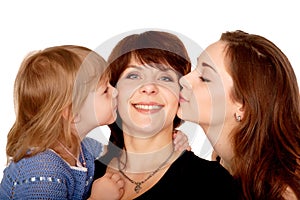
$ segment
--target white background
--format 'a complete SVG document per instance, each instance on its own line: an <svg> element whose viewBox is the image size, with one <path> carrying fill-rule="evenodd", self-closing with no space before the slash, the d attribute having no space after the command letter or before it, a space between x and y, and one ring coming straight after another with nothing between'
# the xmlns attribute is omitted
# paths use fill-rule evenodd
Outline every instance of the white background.
<svg viewBox="0 0 300 200"><path fill-rule="evenodd" d="M300 32L299 25L300 13L295 1L271 1L255 0L249 1L235 0L208 0L204 1L196 0L177 1L173 0L153 0L149 1L135 0L120 1L108 0L89 1L61 0L42 1L24 0L15 1L1 1L0 10L0 94L0 179L6 163L5 147L7 134L14 121L13 92L14 80L21 61L28 52L56 45L71 44L82 45L94 49L103 42L118 34L136 29L151 28L157 28L175 31L188 37L204 48L209 44L219 39L221 32L239 29L247 32L259 34L266 37L275 43L289 58L299 80L300 76L299 64L300 60ZM192 148L197 154L202 149L204 138L203 133L199 130L199 134L191 139Z"/></svg>

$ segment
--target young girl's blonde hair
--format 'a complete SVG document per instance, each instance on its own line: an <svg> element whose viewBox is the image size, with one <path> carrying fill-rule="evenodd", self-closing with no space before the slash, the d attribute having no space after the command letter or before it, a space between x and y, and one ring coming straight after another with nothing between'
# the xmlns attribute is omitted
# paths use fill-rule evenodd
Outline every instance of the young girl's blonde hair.
<svg viewBox="0 0 300 200"><path fill-rule="evenodd" d="M98 54L87 48L73 45L65 45L52 47L29 54L24 60L21 65L15 80L14 89L14 99L16 116L16 120L8 134L6 152L8 157L12 158L15 163L25 157L32 156L49 148L54 148L57 144L58 140L65 143L69 147L79 148L80 139L74 130L72 124L82 105L90 91L94 90L99 82L99 79L107 81L108 73L104 73L106 66L105 60Z"/></svg>

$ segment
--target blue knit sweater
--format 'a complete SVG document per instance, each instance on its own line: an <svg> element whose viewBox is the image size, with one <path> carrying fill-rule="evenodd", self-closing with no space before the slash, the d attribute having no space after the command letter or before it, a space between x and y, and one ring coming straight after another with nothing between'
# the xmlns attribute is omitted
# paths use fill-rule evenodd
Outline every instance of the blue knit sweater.
<svg viewBox="0 0 300 200"><path fill-rule="evenodd" d="M0 200L11 199L43 199L60 200L65 199L79 200L86 199L91 186L94 174L94 160L101 154L103 145L91 138L85 138L82 142L82 148L85 159L87 168L72 167L67 163L57 154L51 150L47 150L32 157L21 159L18 163L11 162L4 171L4 172L0 187Z"/></svg>

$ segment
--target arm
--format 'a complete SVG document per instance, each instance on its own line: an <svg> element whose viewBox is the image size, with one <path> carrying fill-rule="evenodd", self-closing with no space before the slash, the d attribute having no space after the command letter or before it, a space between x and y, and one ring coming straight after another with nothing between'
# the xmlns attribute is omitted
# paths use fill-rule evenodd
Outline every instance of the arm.
<svg viewBox="0 0 300 200"><path fill-rule="evenodd" d="M60 162L59 161L58 157L52 157L43 152L35 156L28 158L22 160L16 163L11 163L5 172L3 180L3 186L8 193L6 194L11 194L13 199L32 199L36 198L39 199L42 197L46 199L66 199L71 198L69 194L72 194L74 190L74 182L69 171L66 169L67 165L64 161Z"/></svg>
<svg viewBox="0 0 300 200"><path fill-rule="evenodd" d="M119 174L106 173L104 176L95 180L92 186L91 195L88 199L89 200L117 200L121 198L124 192L124 182L122 178L121 178Z"/></svg>

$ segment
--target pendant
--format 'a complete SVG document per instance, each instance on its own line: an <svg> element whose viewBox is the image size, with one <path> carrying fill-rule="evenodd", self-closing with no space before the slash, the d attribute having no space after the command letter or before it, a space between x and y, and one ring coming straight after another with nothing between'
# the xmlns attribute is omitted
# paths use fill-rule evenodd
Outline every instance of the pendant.
<svg viewBox="0 0 300 200"><path fill-rule="evenodd" d="M141 185L140 187L141 183L136 183L136 186L134 190L136 193L140 193L139 192L141 189Z"/></svg>

